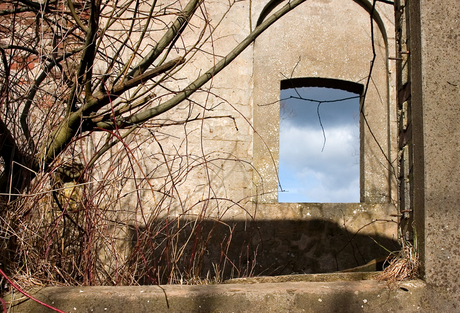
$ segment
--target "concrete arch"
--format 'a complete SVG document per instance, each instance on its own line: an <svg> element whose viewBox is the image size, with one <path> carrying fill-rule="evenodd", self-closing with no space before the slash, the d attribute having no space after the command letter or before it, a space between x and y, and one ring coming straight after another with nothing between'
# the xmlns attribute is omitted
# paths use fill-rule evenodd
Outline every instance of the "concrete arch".
<svg viewBox="0 0 460 313"><path fill-rule="evenodd" d="M373 5L370 1L364 0L352 0L357 3L370 14L372 13L374 21L376 22L378 26L380 31L385 39L386 44L388 45L388 38L385 26L383 21L378 10L374 9L373 11ZM271 12L279 5L285 1L283 0L270 0L264 7L261 12L257 21L256 26L260 25ZM389 4L393 2L390 1L384 1Z"/></svg>
<svg viewBox="0 0 460 313"><path fill-rule="evenodd" d="M311 87L318 87L335 88L351 92L362 95L364 90L364 85L359 83L352 82L344 80L327 78L311 77L300 77L291 79L281 80L281 84L280 88L283 89L296 88L308 86Z"/></svg>

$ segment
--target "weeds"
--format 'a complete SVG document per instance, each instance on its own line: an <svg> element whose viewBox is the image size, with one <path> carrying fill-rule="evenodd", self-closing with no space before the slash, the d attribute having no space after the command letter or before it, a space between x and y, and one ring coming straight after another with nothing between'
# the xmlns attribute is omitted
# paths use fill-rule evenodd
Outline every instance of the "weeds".
<svg viewBox="0 0 460 313"><path fill-rule="evenodd" d="M86 165L90 159L84 149L76 147L73 151L81 161L76 167L83 169L81 177L69 178L62 175L61 168L65 167L67 173L72 164L64 161L54 165L54 170L48 175L37 176L31 185L31 189L26 196L18 196L13 202L5 203L1 214L0 235L2 268L22 288L29 288L33 286L175 284L207 284L220 282L225 278L252 275L256 254L250 246L236 247L232 241L235 228L222 220L228 210L239 210L246 214L245 201L235 202L216 195L224 192L218 171L221 162L228 160L217 154L199 156L183 155L178 148L175 155L167 155L160 149L150 149L148 156L137 146L146 141L139 132L132 141L92 168ZM198 176L205 172L209 173L200 188L193 190L194 194L184 187L186 178ZM151 160L149 164L139 161L147 159ZM230 249L234 255L229 257Z"/></svg>
<svg viewBox="0 0 460 313"><path fill-rule="evenodd" d="M416 250L412 244L406 240L402 240L402 245L401 250L397 252L390 255L385 262L383 271L379 277L379 280L386 281L390 284L396 284L401 281L409 279L413 279L417 277L419 273L420 264Z"/></svg>

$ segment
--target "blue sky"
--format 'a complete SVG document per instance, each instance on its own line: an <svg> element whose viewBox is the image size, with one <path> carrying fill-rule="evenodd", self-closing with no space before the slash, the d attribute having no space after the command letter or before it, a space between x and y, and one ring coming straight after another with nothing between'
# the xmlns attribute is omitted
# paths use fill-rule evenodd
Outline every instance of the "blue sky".
<svg viewBox="0 0 460 313"><path fill-rule="evenodd" d="M359 202L360 195L359 178L359 98L333 102L324 102L320 104L319 111L326 138L325 142L317 112L318 102L296 99L292 97L300 97L304 99L312 99L320 101L328 101L353 97L357 97L359 95L345 91L336 89L313 87L300 88L281 90L280 131L280 163L279 167L280 181L284 192L279 191L278 202Z"/></svg>

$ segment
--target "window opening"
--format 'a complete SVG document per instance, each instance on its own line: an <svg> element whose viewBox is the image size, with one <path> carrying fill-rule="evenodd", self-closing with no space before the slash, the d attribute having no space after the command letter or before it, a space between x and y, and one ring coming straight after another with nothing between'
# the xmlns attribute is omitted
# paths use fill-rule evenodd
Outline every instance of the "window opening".
<svg viewBox="0 0 460 313"><path fill-rule="evenodd" d="M335 88L317 87L297 87L291 88L284 80L281 87L280 119L279 174L280 186L278 196L278 202L302 202L331 203L360 202L360 145L359 122L359 93Z"/></svg>

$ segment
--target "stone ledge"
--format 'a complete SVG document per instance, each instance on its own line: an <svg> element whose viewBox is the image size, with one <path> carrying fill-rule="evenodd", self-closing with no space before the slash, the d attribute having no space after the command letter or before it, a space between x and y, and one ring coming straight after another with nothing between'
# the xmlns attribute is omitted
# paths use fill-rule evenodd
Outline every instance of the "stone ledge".
<svg viewBox="0 0 460 313"><path fill-rule="evenodd" d="M386 283L373 280L361 280L363 281L307 282L291 282L248 284L229 284L190 286L173 285L157 286L111 287L50 287L44 288L34 294L35 297L66 312L190 312L329 312L340 312L344 313L367 312L377 313L382 312L420 312L419 304L425 290L425 282L418 280L404 282L397 288L389 289ZM10 308L9 312L31 312L42 313L52 311L30 300L26 300Z"/></svg>
<svg viewBox="0 0 460 313"><path fill-rule="evenodd" d="M374 264L374 271L364 272L351 272L352 268L349 272L324 273L316 274L298 274L274 276L262 276L242 278L230 279L225 281L224 284L248 284L271 283L294 282L341 282L350 281L373 280L377 280L382 271L375 271L375 262ZM363 268L370 265L366 264L357 268Z"/></svg>

